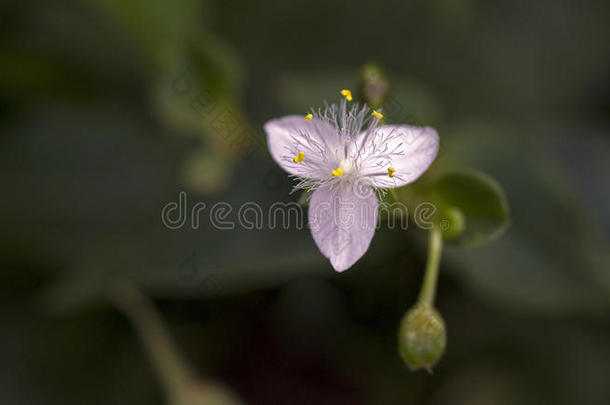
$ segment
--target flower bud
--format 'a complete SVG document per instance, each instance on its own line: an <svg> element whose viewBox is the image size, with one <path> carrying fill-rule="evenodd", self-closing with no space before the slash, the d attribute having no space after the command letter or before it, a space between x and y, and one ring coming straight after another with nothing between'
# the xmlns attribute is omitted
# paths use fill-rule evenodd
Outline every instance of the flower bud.
<svg viewBox="0 0 610 405"><path fill-rule="evenodd" d="M361 70L358 92L359 98L371 108L374 109L380 109L389 97L390 87L384 71L377 65L373 63L366 63Z"/></svg>
<svg viewBox="0 0 610 405"><path fill-rule="evenodd" d="M440 358L444 352L446 344L446 332L444 322L439 312L431 306L417 304L405 314L401 322L398 339L399 351L402 358L411 370L415 370L423 368L430 372L432 367Z"/></svg>
<svg viewBox="0 0 610 405"><path fill-rule="evenodd" d="M442 211L439 225L441 229L443 237L447 240L455 239L457 237L465 230L466 224L465 217L462 211L455 207L451 207Z"/></svg>

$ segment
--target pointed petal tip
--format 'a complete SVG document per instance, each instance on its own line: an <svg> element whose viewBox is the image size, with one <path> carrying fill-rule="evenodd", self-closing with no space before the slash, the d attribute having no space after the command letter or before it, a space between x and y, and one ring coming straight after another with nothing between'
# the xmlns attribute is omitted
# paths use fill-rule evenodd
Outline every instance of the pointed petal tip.
<svg viewBox="0 0 610 405"><path fill-rule="evenodd" d="M342 272L353 266L366 252L374 235L378 211L378 205L377 196L372 192L367 195L360 195L351 187L333 191L330 187L317 188L311 198L309 208L309 223L314 241L324 256L328 258L335 272Z"/></svg>
<svg viewBox="0 0 610 405"><path fill-rule="evenodd" d="M331 265L335 271L335 272L340 273L341 273L350 268L352 265L339 264L335 263L331 260Z"/></svg>

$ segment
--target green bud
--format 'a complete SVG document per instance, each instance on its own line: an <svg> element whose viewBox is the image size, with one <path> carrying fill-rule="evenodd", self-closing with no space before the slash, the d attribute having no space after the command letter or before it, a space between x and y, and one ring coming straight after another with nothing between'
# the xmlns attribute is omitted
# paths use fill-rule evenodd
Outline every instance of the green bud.
<svg viewBox="0 0 610 405"><path fill-rule="evenodd" d="M372 109L380 109L389 97L390 87L385 73L378 64L368 63L362 67L358 89L358 95L361 101L365 103Z"/></svg>
<svg viewBox="0 0 610 405"><path fill-rule="evenodd" d="M398 339L399 351L402 358L411 370L415 370L423 368L430 372L432 366L436 364L444 352L446 344L446 332L444 322L439 312L431 306L417 304L405 314L401 322Z"/></svg>
<svg viewBox="0 0 610 405"><path fill-rule="evenodd" d="M457 237L465 230L466 224L465 216L461 210L455 207L451 207L442 211L441 214L439 224L443 237L447 240L455 239Z"/></svg>

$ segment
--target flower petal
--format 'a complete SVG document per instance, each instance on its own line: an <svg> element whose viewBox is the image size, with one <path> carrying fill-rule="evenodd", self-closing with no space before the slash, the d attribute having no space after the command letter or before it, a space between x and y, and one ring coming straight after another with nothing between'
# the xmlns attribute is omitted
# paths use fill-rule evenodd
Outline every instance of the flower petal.
<svg viewBox="0 0 610 405"><path fill-rule="evenodd" d="M335 270L341 272L353 265L367 250L373 237L376 227L378 211L378 203L377 198L370 186L361 186L346 184L339 188L327 186L316 189L312 196L309 207L309 224L314 239L319 249L330 261Z"/></svg>
<svg viewBox="0 0 610 405"><path fill-rule="evenodd" d="M304 178L320 179L328 176L327 170L321 169L326 166L323 156L326 151L338 148L339 138L336 129L329 124L316 118L305 120L303 116L292 115L268 121L264 127L267 134L267 142L272 157L280 166L290 174ZM294 158L298 156L300 152L304 153L304 161L294 162Z"/></svg>
<svg viewBox="0 0 610 405"><path fill-rule="evenodd" d="M364 133L360 134L359 144L364 143L364 148L366 159L363 174L371 177L373 186L380 188L390 188L399 187L414 181L427 170L437 155L439 146L439 138L436 130L430 127L418 127L402 125L385 125L375 129L373 133L369 134ZM393 177L389 177L388 170L391 166L394 170Z"/></svg>

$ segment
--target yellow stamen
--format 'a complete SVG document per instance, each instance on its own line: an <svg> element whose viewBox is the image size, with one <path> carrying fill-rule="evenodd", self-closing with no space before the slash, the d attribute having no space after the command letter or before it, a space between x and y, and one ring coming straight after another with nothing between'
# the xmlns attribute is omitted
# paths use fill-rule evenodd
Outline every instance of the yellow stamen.
<svg viewBox="0 0 610 405"><path fill-rule="evenodd" d="M331 172L332 176L334 176L339 177L343 175L343 170L340 168L336 168L338 169L334 170Z"/></svg>
<svg viewBox="0 0 610 405"><path fill-rule="evenodd" d="M384 117L383 114L380 113L375 110L374 109L371 115L375 116L376 118L381 119Z"/></svg>
<svg viewBox="0 0 610 405"><path fill-rule="evenodd" d="M293 162L296 163L298 163L304 161L304 158L305 156L303 152L298 152L298 155L293 158Z"/></svg>
<svg viewBox="0 0 610 405"><path fill-rule="evenodd" d="M304 121L307 121L313 118L313 115L311 113L307 114L304 118Z"/></svg>
<svg viewBox="0 0 610 405"><path fill-rule="evenodd" d="M391 178L395 177L394 176L395 169L392 167L390 167L387 169L389 177Z"/></svg>
<svg viewBox="0 0 610 405"><path fill-rule="evenodd" d="M346 100L351 102L352 100L352 95L351 91L347 89L342 89L344 90L341 90L340 94L346 98Z"/></svg>

